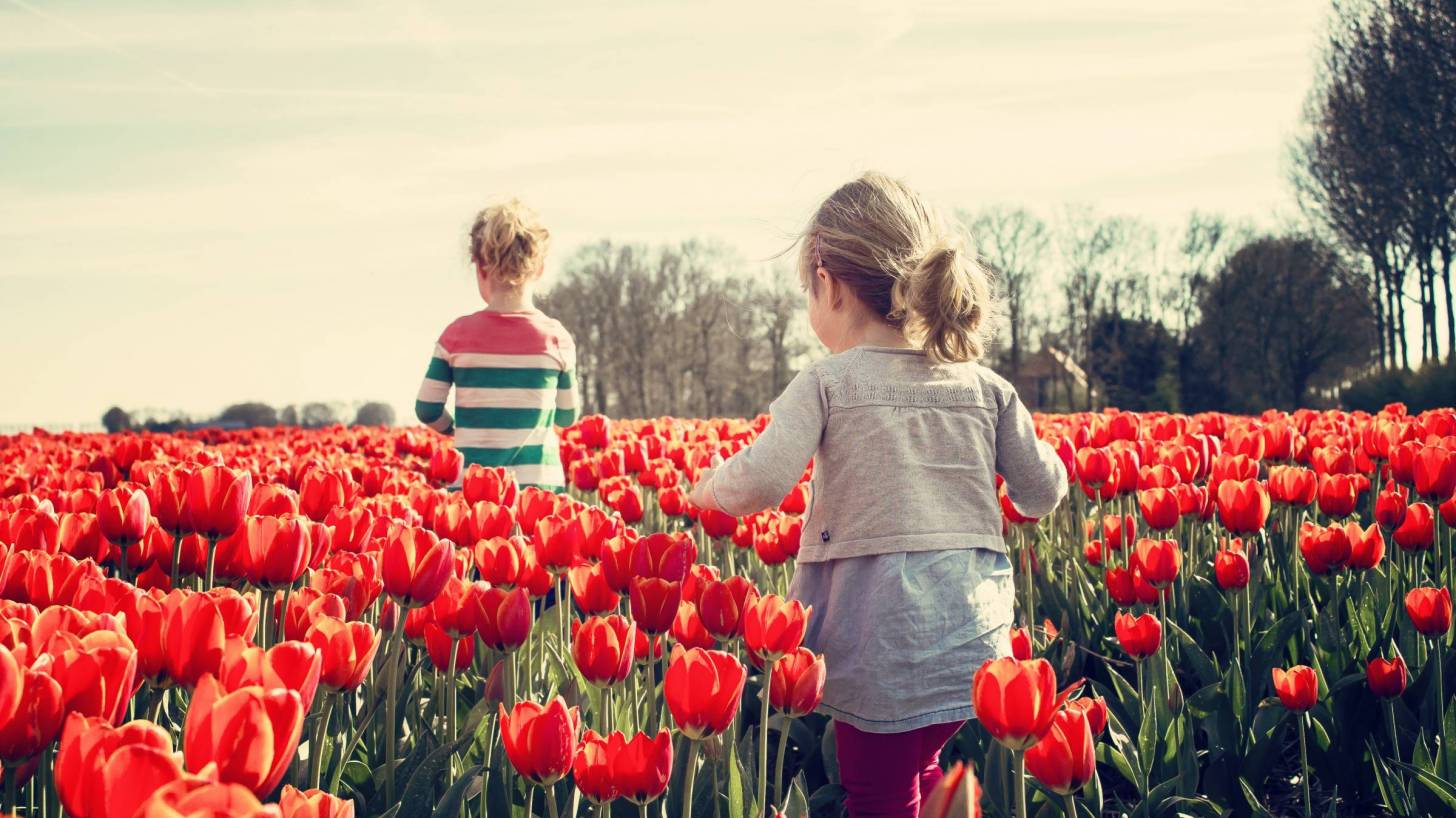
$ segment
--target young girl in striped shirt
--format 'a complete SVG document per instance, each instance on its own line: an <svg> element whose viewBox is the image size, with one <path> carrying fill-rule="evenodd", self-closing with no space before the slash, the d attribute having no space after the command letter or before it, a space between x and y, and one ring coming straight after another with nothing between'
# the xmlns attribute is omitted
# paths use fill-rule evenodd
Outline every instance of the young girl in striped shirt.
<svg viewBox="0 0 1456 818"><path fill-rule="evenodd" d="M559 491L566 487L554 427L571 425L577 417L578 399L575 378L575 344L564 325L534 308L532 292L543 271L550 235L533 210L513 198L480 211L470 231L470 255L485 308L452 321L439 336L416 402L417 419L439 432L454 434L456 448L463 454L465 465L507 466L522 486L532 485ZM455 411L453 417L444 405L453 384L455 388Z"/></svg>

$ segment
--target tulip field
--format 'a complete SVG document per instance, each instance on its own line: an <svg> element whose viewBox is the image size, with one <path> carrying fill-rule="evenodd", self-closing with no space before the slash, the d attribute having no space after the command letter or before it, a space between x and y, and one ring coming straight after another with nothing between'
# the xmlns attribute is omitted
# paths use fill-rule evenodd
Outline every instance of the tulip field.
<svg viewBox="0 0 1456 818"><path fill-rule="evenodd" d="M834 816L844 814L832 722L818 712L829 661L801 643L815 612L787 598L813 471L777 507L742 519L691 507L686 498L699 472L753 440L768 418L612 420L592 415L559 432L567 492L518 486L508 468L465 467L448 439L423 429L330 428L107 435L39 432L0 437L0 813L30 818L192 816L455 818L459 816ZM924 816L1456 816L1451 593L1456 584L1456 410L1410 414L1395 404L1376 414L1302 410L1249 416L1106 412L1036 416L1039 431L1068 465L1069 499L1043 520L1026 519L1003 495L1004 527L1018 586L1009 657L986 663L964 686L978 713L946 746L947 775L921 802Z"/></svg>

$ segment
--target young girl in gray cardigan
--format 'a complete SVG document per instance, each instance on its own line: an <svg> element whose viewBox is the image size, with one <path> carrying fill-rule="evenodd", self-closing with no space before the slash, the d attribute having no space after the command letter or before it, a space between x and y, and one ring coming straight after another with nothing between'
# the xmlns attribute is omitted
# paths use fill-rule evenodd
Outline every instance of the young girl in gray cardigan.
<svg viewBox="0 0 1456 818"><path fill-rule="evenodd" d="M826 657L827 678L821 711L835 719L840 775L852 816L917 816L920 802L940 778L939 751L971 715L970 686L974 670L986 660L1008 655L1014 593L995 484L999 472L1018 511L1037 518L1053 510L1068 490L1066 470L1050 446L1037 439L1031 416L1007 381L980 364L993 299L987 274L943 219L903 183L871 172L839 188L820 206L801 239L800 268L812 329L831 354L800 372L770 407L771 421L755 442L700 478L690 500L739 517L778 504L814 458L811 496L790 595L814 608L804 643Z"/></svg>

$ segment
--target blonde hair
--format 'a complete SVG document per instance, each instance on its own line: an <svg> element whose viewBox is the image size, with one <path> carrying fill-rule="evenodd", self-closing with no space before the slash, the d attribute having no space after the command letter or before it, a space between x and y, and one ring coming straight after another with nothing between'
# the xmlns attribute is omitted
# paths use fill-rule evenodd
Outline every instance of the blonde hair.
<svg viewBox="0 0 1456 818"><path fill-rule="evenodd" d="M533 210L516 198L510 198L488 206L478 213L470 230L470 258L477 268L496 281L509 288L517 288L540 272L550 241L550 233Z"/></svg>
<svg viewBox="0 0 1456 818"><path fill-rule="evenodd" d="M816 268L822 265L826 273L848 287L878 318L903 331L909 341L920 346L936 362L962 362L982 357L990 340L991 315L997 308L988 271L976 260L962 234L951 227L906 184L877 172L869 172L837 189L818 209L801 238L800 273L806 287L817 287Z"/></svg>

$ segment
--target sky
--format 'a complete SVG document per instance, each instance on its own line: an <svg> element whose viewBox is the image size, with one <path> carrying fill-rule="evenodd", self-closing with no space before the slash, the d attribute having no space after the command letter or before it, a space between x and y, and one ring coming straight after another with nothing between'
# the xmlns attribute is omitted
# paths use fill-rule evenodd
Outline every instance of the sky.
<svg viewBox="0 0 1456 818"><path fill-rule="evenodd" d="M464 239L474 212L497 196L517 195L536 208L554 234L546 285L572 249L597 240L667 243L696 236L726 242L752 263L777 254L827 193L867 168L899 175L945 209L1017 203L1049 214L1069 201L1171 227L1195 208L1267 224L1294 208L1286 161L1312 77L1327 5L1321 0L982 2L553 2L103 2L0 0L0 426L94 424L107 407L163 407L206 416L230 403L385 400L407 415L436 337L449 320L480 308Z"/></svg>

